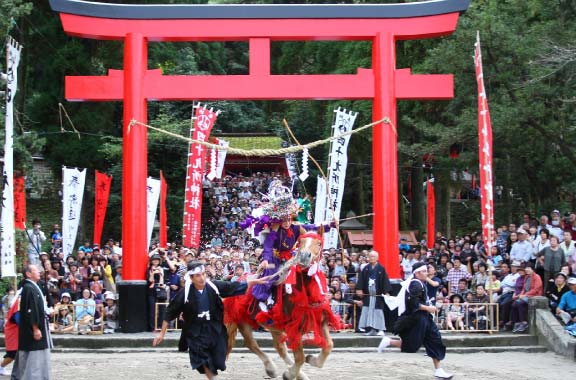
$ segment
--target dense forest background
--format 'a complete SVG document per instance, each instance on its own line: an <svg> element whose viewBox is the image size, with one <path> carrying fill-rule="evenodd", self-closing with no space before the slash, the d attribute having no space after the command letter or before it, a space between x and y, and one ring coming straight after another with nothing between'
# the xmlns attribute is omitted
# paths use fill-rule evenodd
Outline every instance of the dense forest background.
<svg viewBox="0 0 576 380"><path fill-rule="evenodd" d="M398 105L399 163L401 229L425 230L423 181L433 174L437 184L438 229L450 234L467 232L480 228L478 200L458 199L455 194L468 187L463 181L462 172L478 174L477 93L472 55L477 30L481 34L484 63L484 76L491 112L494 137L494 180L497 187L496 224L517 221L525 210L537 214L558 208L563 212L576 209L576 95L576 2L569 0L471 0L470 9L461 17L454 35L436 39L398 42L397 68L412 68L414 73L452 73L455 77L455 98L450 101L404 101ZM30 169L33 155L43 155L58 176L62 165L88 168L90 178L84 205L84 235L90 238L93 210L93 169L113 174L114 179L104 236L120 236L122 145L122 103L70 103L64 100L64 75L105 75L108 69L122 69L122 43L73 38L64 34L59 18L44 0L0 0L0 42L10 34L24 46L19 72L19 90L16 100L15 168L26 174ZM359 112L356 126L371 122L371 103L366 101L277 101L273 102L211 102L223 112L215 128L223 132L273 132L290 142L281 121L286 118L300 141L304 143L328 137L334 108L339 106ZM164 74L246 74L248 69L248 45L244 42L149 43L149 68L161 68ZM272 73L355 73L358 68L370 68L372 45L368 42L273 42L272 47ZM159 133L149 132L149 174L157 177L162 169L169 183L168 209L172 234L181 227L187 145ZM343 213L351 209L358 214L371 213L371 149L371 134L364 132L352 137ZM183 135L188 135L191 104L179 102L153 103L149 103L149 123ZM207 1L184 0L123 1L114 3L203 3ZM310 151L325 166L327 161L327 146ZM315 191L315 169L311 166L311 178L304 184L309 193ZM58 103L63 104L77 133L59 111ZM252 3L289 3L277 1L256 1ZM367 3L371 1L338 1L342 3ZM245 3L240 1L212 1L219 3ZM32 219L35 211L29 207L28 216ZM49 207L60 210L53 201ZM401 3L410 1L373 2ZM0 131L3 136L3 116Z"/></svg>

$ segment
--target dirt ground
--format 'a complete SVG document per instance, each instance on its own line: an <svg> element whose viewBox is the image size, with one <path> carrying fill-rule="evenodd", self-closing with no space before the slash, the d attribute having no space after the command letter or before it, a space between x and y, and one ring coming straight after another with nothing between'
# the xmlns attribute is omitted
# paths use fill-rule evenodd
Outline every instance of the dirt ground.
<svg viewBox="0 0 576 380"><path fill-rule="evenodd" d="M96 380L136 379L141 380L176 379L204 379L189 367L187 354L164 350L156 352L128 353L52 353L52 379L65 380L87 379ZM576 379L576 363L553 353L524 353L501 353L448 354L444 364L446 370L454 373L454 379L479 380L495 380L512 379L517 380L540 379ZM395 351L388 351L384 354L372 353L333 353L322 370L305 365L304 369L310 379L351 380L385 379L396 380L415 380L434 379L431 360L422 354L406 354ZM218 376L219 380L268 379L257 357L251 354L235 353L230 356L227 370ZM281 374L285 367L276 354L271 354Z"/></svg>

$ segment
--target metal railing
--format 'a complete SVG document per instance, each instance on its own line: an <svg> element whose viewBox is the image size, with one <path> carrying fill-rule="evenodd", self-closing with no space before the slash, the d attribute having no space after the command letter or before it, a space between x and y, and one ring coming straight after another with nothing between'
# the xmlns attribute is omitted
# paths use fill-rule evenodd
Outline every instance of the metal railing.
<svg viewBox="0 0 576 380"><path fill-rule="evenodd" d="M491 333L499 331L499 308L497 303L469 303L459 304L456 308L454 304L440 304L437 305L437 311L433 317L440 331L455 331L478 332L486 332Z"/></svg>
<svg viewBox="0 0 576 380"><path fill-rule="evenodd" d="M63 305L58 305L54 309L54 311L50 319L51 334L73 334L84 333L88 335L99 335L104 333L105 320L104 305L103 304L89 305L77 305L73 303ZM68 308L68 312L72 320L72 324L61 328L57 322L61 308ZM79 321L76 314L76 307L83 307L87 309L94 307L96 315L83 318ZM99 318L95 318L97 314Z"/></svg>

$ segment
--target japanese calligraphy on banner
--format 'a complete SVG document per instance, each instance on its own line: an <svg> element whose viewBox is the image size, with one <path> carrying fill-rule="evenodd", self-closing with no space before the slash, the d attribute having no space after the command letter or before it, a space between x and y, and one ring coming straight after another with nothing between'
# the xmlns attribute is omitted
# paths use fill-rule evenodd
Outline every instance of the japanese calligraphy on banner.
<svg viewBox="0 0 576 380"><path fill-rule="evenodd" d="M345 183L345 179L347 167L347 149L351 135L347 135L332 142L329 160L328 177L327 197L326 216L325 220L330 221L339 219ZM332 126L333 132L333 136L351 131L357 115L355 112L348 112L344 109L339 108L334 111L336 115L334 123ZM336 248L338 243L338 229L332 228L325 239L324 248Z"/></svg>
<svg viewBox="0 0 576 380"><path fill-rule="evenodd" d="M317 183L316 200L315 207L314 224L319 225L325 221L326 209L327 199L326 186L326 182L324 178L318 175L317 179Z"/></svg>
<svg viewBox="0 0 576 380"><path fill-rule="evenodd" d="M482 224L482 232L484 244L488 247L486 252L489 256L493 245L494 216L493 193L492 166L492 130L488 102L484 85L481 50L479 32L477 32L477 41L475 45L475 53L474 58L478 91L478 114L479 156L480 188Z"/></svg>
<svg viewBox="0 0 576 380"><path fill-rule="evenodd" d="M16 229L24 230L26 221L26 203L25 180L25 176L14 176L14 221Z"/></svg>
<svg viewBox="0 0 576 380"><path fill-rule="evenodd" d="M94 244L100 246L101 239L108 203L112 176L109 176L96 170L95 175L95 198L94 221L94 233L93 240Z"/></svg>
<svg viewBox="0 0 576 380"><path fill-rule="evenodd" d="M62 195L63 209L62 228L63 250L64 256L67 257L72 254L76 240L82 205L84 189L85 185L86 169L69 168L63 167L63 197Z"/></svg>
<svg viewBox="0 0 576 380"><path fill-rule="evenodd" d="M190 144L188 156L185 196L184 212L183 235L183 245L186 247L198 247L200 242L201 214L202 202L202 181L204 176L204 172L206 156L206 148L198 144ZM194 140L203 141L207 141L213 126L217 118L219 112L212 109L207 109L206 106L195 105L196 111L193 120L193 130L191 129L191 135Z"/></svg>
<svg viewBox="0 0 576 380"><path fill-rule="evenodd" d="M13 111L14 99L17 89L17 71L22 47L14 40L10 37L8 37L6 48L7 60L6 85L6 104L5 137L3 178L2 210L1 219L1 228L2 238L1 245L2 267L2 277L12 277L16 276L15 269L15 246L14 205L13 166Z"/></svg>
<svg viewBox="0 0 576 380"><path fill-rule="evenodd" d="M160 196L161 184L160 180L149 177L147 179L147 246L149 249L157 210Z"/></svg>

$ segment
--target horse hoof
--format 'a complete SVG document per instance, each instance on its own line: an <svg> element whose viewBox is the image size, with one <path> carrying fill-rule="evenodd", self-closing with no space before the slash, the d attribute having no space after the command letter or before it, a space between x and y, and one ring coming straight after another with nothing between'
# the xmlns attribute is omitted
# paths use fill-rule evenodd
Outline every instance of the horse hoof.
<svg viewBox="0 0 576 380"><path fill-rule="evenodd" d="M265 369L267 376L271 378L275 378L278 376L277 372L277 368L275 364L273 362L269 361L270 362L265 363Z"/></svg>
<svg viewBox="0 0 576 380"><path fill-rule="evenodd" d="M319 367L318 362L318 360L316 356L312 355L307 355L305 361L310 365L315 367Z"/></svg>
<svg viewBox="0 0 576 380"><path fill-rule="evenodd" d="M301 371L297 377L297 380L310 380L308 376L303 372Z"/></svg>
<svg viewBox="0 0 576 380"><path fill-rule="evenodd" d="M283 374L282 376L283 380L294 380L294 378L288 370L286 370Z"/></svg>

